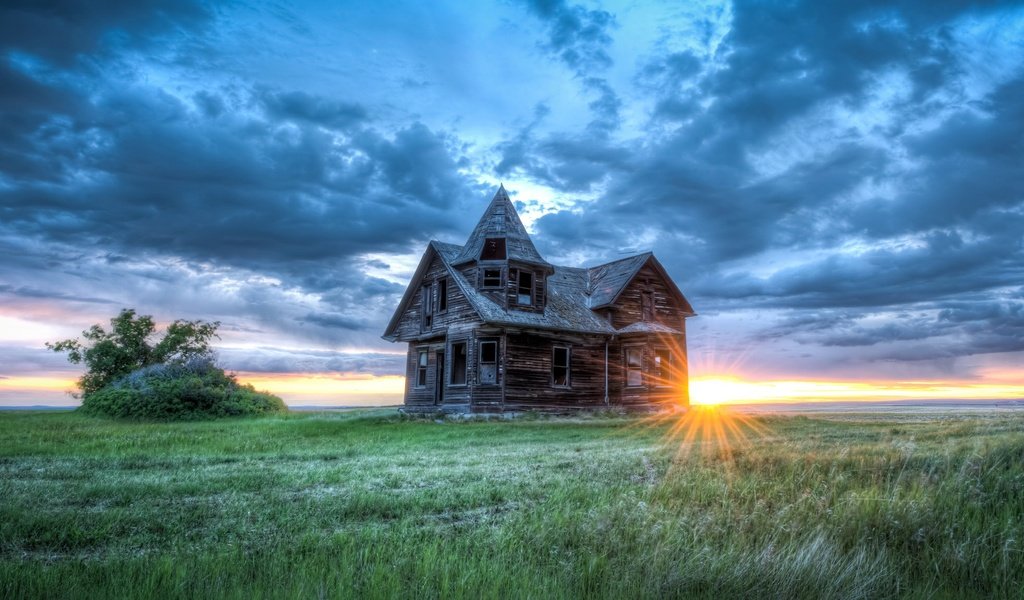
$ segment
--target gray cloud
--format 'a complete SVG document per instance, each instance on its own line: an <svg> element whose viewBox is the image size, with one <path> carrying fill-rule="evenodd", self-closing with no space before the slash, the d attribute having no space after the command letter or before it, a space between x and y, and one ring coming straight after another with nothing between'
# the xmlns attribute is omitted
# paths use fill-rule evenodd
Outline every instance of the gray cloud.
<svg viewBox="0 0 1024 600"><path fill-rule="evenodd" d="M537 220L535 241L550 260L613 259L623 251L653 249L712 325L736 317L735 330L709 328L704 334L734 348L762 344L778 356L808 364L946 361L982 353L1022 351L1019 284L1024 278L1024 72L1024 55L1000 24L1020 17L1014 5L912 2L736 4L720 32L707 14L687 30L676 21L632 23L633 11L543 1L498 6L523 48L495 43L500 53L486 53L478 40L455 35L469 20L439 9L425 28L408 6L387 11L388 32L353 35L358 51L301 73L301 57L326 49L317 19L276 8L255 10L177 3L7 5L0 14L0 250L0 299L9 310L78 314L75 331L106 317L111 302L173 317L221 319L226 335L286 339L289 346L386 348L376 337L404 289L394 278L411 260L382 260L376 255L417 256L428 238L462 242L492 190L475 178L501 177L514 192L517 180L547 188L563 208ZM232 353L231 360L252 370L332 369L341 372L399 373L401 358L263 351ZM501 93L476 80L501 62ZM588 104L581 115L561 115L574 92ZM644 30L647 49L634 56L642 40L614 38ZM551 205L518 195L533 211L552 211ZM572 80L569 89L552 85L561 74ZM356 11L352 23L377 17ZM534 94L538 80L552 91Z"/></svg>

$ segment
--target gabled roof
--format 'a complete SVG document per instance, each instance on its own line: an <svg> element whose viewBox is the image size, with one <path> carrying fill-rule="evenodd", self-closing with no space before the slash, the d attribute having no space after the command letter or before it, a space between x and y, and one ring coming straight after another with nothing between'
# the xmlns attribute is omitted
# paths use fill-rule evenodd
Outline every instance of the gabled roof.
<svg viewBox="0 0 1024 600"><path fill-rule="evenodd" d="M467 300L482 321L489 324L597 334L634 333L678 333L675 329L655 323L633 324L619 331L592 309L597 308L596 299L611 298L604 306L613 303L644 264L651 260L656 269L662 270L660 265L650 252L645 253L588 269L553 265L553 273L547 277L547 301L543 313L508 310L482 293L454 266L454 262L464 251L463 247L453 244L431 241L383 337L394 340L394 332L435 255L441 259L451 280ZM690 305L680 292L685 311L693 314ZM667 275L663 275L673 289L677 289Z"/></svg>
<svg viewBox="0 0 1024 600"><path fill-rule="evenodd" d="M482 322L507 326L600 334L633 333L677 333L676 329L657 323L634 323L618 331L595 310L615 305L623 291L645 265L651 265L681 303L684 316L695 316L693 309L664 268L650 251L589 268L555 266L545 262L533 245L502 185L497 192L465 246L434 241L430 242L402 299L383 335L385 339L396 340L395 331L435 257L440 258L449 278L466 299ZM508 260L516 260L548 268L546 302L542 313L508 309L478 290L456 266L477 260L487 237L505 237Z"/></svg>
<svg viewBox="0 0 1024 600"><path fill-rule="evenodd" d="M652 252L645 252L640 254L589 268L590 284L590 308L594 310L610 306L616 302L624 289L635 277L644 265L650 264L680 301L684 312L689 316L697 315L684 295Z"/></svg>
<svg viewBox="0 0 1024 600"><path fill-rule="evenodd" d="M411 280L382 337L393 341L395 337L395 331L409 304L420 287L423 278L428 270L435 255L440 257L450 275L462 275L450 267L451 260L462 248L461 246L434 241L430 241L424 253ZM466 290L462 289L463 293L468 296ZM461 284L459 288L465 288Z"/></svg>
<svg viewBox="0 0 1024 600"><path fill-rule="evenodd" d="M595 309L605 307L614 303L620 293L653 254L649 252L644 253L614 261L588 269L590 283L588 291L590 295L591 308Z"/></svg>
<svg viewBox="0 0 1024 600"><path fill-rule="evenodd" d="M506 242L507 259L548 267L553 267L543 259L535 247L506 191L502 184L458 255L450 264L457 265L478 259L487 238L504 238Z"/></svg>

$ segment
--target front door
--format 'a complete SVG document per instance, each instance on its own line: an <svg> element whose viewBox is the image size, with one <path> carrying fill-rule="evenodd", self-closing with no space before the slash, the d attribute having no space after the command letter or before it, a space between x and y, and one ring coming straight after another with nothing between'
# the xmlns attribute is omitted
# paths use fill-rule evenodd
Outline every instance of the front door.
<svg viewBox="0 0 1024 600"><path fill-rule="evenodd" d="M445 355L444 351L438 351L436 354L436 367L435 390L435 405L440 405L443 403L445 382L444 371L445 359Z"/></svg>

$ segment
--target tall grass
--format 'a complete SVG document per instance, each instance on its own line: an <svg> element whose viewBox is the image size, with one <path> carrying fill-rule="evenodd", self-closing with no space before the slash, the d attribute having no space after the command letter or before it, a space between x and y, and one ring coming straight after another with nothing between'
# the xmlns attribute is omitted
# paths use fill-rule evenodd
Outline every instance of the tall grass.
<svg viewBox="0 0 1024 600"><path fill-rule="evenodd" d="M5 597L318 597L703 598L1018 597L1024 582L1024 417L841 419L762 418L740 423L725 437L672 435L673 423L620 418L552 419L460 423L407 420L385 411L310 414L204 423L115 423L72 414L0 413L0 580Z"/></svg>

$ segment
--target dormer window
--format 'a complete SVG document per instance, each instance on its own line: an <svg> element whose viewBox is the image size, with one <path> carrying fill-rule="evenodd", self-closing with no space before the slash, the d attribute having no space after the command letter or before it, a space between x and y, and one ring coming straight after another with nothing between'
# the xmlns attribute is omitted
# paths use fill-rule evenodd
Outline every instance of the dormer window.
<svg viewBox="0 0 1024 600"><path fill-rule="evenodd" d="M533 274L525 271L519 271L518 276L518 284L517 303L521 306L531 306L533 303Z"/></svg>
<svg viewBox="0 0 1024 600"><path fill-rule="evenodd" d="M492 269L483 269L482 278L482 288L500 288L502 285L502 270L499 268L494 268Z"/></svg>
<svg viewBox="0 0 1024 600"><path fill-rule="evenodd" d="M507 256L506 249L506 242L505 238L486 238L481 252L480 259L484 261L491 260L505 260Z"/></svg>

